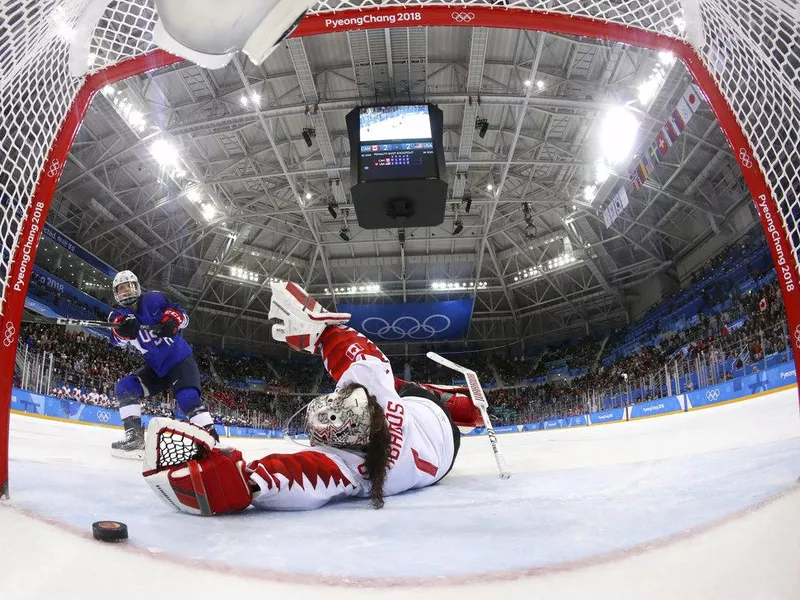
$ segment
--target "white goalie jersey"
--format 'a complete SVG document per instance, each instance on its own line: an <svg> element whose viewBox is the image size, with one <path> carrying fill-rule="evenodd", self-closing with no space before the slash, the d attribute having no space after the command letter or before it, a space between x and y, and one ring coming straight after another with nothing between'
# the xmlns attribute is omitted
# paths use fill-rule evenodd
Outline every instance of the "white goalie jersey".
<svg viewBox="0 0 800 600"><path fill-rule="evenodd" d="M401 398L395 389L393 376L388 360L374 355L367 348L377 349L369 340L349 328L342 327L335 333L349 338L345 347L351 352L346 358L347 369L339 376L337 389L353 383L362 385L373 394L385 412L391 437L390 466L384 486L385 496L435 484L450 470L454 459L453 427L444 410L432 401L425 398L409 396ZM313 447L308 450L292 454L272 454L249 464L250 478L262 490L254 495L252 503L255 507L272 510L307 510L317 508L332 500L346 496L369 497L371 484L364 476L363 456L355 452L326 447ZM340 357L325 356L328 352L322 351L326 364L333 375L338 374L331 367Z"/></svg>

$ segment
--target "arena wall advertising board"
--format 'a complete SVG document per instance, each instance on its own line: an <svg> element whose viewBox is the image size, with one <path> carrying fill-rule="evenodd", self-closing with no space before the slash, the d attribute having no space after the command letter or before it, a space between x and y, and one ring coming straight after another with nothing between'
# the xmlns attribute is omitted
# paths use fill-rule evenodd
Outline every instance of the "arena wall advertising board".
<svg viewBox="0 0 800 600"><path fill-rule="evenodd" d="M797 383L796 371L792 363L785 363L758 373L748 375L732 381L683 394L625 407L620 407L588 414L549 419L542 422L496 426L495 433L515 433L579 427L627 421L703 408L747 398L753 395L788 387ZM62 399L13 388L11 410L17 412L91 424L117 426L122 425L118 410L114 409L88 405L67 399ZM264 429L216 425L219 434L234 437L250 437L270 439L281 439L283 435L281 429ZM463 435L480 435L486 432L481 426ZM145 427L151 417L143 416Z"/></svg>

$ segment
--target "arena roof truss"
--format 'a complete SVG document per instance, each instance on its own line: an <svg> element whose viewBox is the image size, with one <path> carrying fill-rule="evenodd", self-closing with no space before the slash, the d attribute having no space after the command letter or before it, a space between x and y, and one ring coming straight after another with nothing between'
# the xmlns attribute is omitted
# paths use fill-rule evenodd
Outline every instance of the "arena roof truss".
<svg viewBox="0 0 800 600"><path fill-rule="evenodd" d="M638 88L661 60L656 52L619 44L534 31L425 27L361 31L291 39L258 68L239 55L225 68L212 72L184 62L130 79L97 96L75 142L57 192L51 223L114 267L135 269L147 286L168 290L193 312L193 321L211 340L268 340L269 283L273 278L297 280L331 307L341 303L476 298L469 338L499 342L521 338L555 339L628 322L633 288L658 273L673 271L677 263L715 233L729 229L731 216L749 197L736 162L710 110L702 107L640 191L628 190L630 205L606 228L602 209L624 184L691 81L679 61L666 66L663 82L646 103L637 101ZM361 230L350 199L349 148L344 115L357 105L377 102L432 102L444 110L444 142L448 167L449 198L443 226L400 230ZM597 167L601 117L626 102L641 124L633 154L591 189ZM153 147L158 142L179 156L168 167ZM380 285L380 293L361 293L359 286ZM475 124L480 118L488 123L483 133Z"/></svg>

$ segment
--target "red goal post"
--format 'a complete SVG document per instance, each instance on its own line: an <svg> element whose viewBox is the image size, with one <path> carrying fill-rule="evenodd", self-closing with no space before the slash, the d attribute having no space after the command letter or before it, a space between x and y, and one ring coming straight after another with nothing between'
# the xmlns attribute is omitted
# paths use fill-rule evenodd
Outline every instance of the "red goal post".
<svg viewBox="0 0 800 600"><path fill-rule="evenodd" d="M781 285L795 350L800 349L800 290L798 286L798 248L800 237L800 204L796 196L800 183L800 161L796 144L800 136L800 30L795 9L783 0L465 0L460 2L420 0L319 1L293 35L297 37L365 29L423 26L450 26L522 29L590 37L671 52L683 61L704 94L736 156L762 222ZM0 5L0 28L5 38L0 48L0 107L3 116L0 125L0 235L4 244L0 260L0 497L7 493L9 419L16 350L22 313L33 261L51 201L74 138L93 97L103 87L139 73L179 62L177 58L154 48L150 37L156 17L151 3L140 0L120 0L107 9L95 31L77 33L89 36L92 70L89 76L77 79L69 73L69 41L80 12L98 0L10 0ZM800 352L795 352L795 365L800 364Z"/></svg>

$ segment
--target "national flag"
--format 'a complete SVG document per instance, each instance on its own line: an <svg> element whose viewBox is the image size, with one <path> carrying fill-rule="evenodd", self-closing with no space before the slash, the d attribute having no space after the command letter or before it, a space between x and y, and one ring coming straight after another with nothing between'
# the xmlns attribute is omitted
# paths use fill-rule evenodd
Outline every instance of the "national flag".
<svg viewBox="0 0 800 600"><path fill-rule="evenodd" d="M623 208L628 206L629 202L626 190L625 191L624 187L619 190L618 195Z"/></svg>
<svg viewBox="0 0 800 600"><path fill-rule="evenodd" d="M660 158L656 142L653 142L648 150L650 158L654 166L657 167L660 162Z"/></svg>
<svg viewBox="0 0 800 600"><path fill-rule="evenodd" d="M672 120L668 120L664 126L664 130L671 143L674 144L677 140L680 134L674 127L671 121Z"/></svg>
<svg viewBox="0 0 800 600"><path fill-rule="evenodd" d="M644 166L646 172L645 179L648 179L650 174L652 174L656 166L653 162L649 153L646 152L640 162L640 166Z"/></svg>
<svg viewBox="0 0 800 600"><path fill-rule="evenodd" d="M634 190L639 191L643 187L644 181L640 173L637 168L631 175L631 180Z"/></svg>
<svg viewBox="0 0 800 600"><path fill-rule="evenodd" d="M681 132L685 129L687 124L693 115L691 110L685 100L682 97L673 111L671 118L677 130Z"/></svg>
<svg viewBox="0 0 800 600"><path fill-rule="evenodd" d="M702 97L697 90L693 84L689 84L687 89L683 96L683 98L687 104L693 115L699 108L701 103Z"/></svg>
<svg viewBox="0 0 800 600"><path fill-rule="evenodd" d="M671 147L671 143L666 135L665 131L662 129L656 137L655 143L657 147L659 157L661 158L665 157Z"/></svg>
<svg viewBox="0 0 800 600"><path fill-rule="evenodd" d="M769 304L768 301L767 297L763 297L759 302L759 311L762 312L768 309Z"/></svg>

